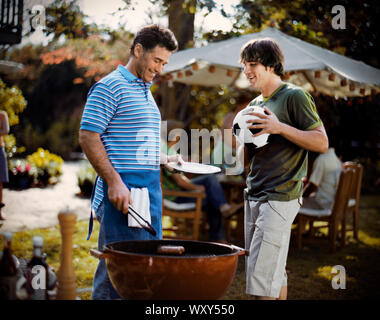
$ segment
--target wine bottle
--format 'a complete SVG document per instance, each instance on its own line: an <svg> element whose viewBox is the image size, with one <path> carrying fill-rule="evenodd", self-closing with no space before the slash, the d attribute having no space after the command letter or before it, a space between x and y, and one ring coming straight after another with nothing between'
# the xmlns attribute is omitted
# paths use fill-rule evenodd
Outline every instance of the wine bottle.
<svg viewBox="0 0 380 320"><path fill-rule="evenodd" d="M26 277L27 281L27 288L29 295L29 299L34 300L48 300L48 289L47 289L49 277L48 274L48 266L46 262L43 258L42 248L43 246L43 238L39 236L35 236L33 239L33 255L32 259L28 262L27 267Z"/></svg>
<svg viewBox="0 0 380 320"><path fill-rule="evenodd" d="M12 254L11 244L13 236L12 232L3 232L4 243L4 247L0 261L0 300L14 300L17 298L16 293L16 285L18 277L18 272L16 264Z"/></svg>

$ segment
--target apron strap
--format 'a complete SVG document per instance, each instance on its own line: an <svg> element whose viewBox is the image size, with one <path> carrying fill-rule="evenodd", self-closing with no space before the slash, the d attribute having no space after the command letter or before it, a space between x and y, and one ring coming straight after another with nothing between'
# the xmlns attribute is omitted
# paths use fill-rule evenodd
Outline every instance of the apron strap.
<svg viewBox="0 0 380 320"><path fill-rule="evenodd" d="M92 204L95 194L96 187L99 177L97 174L92 191L90 203L90 213L89 224L89 228L88 233L87 240L89 240L92 233L93 227L93 217L95 214L93 207L92 209Z"/></svg>

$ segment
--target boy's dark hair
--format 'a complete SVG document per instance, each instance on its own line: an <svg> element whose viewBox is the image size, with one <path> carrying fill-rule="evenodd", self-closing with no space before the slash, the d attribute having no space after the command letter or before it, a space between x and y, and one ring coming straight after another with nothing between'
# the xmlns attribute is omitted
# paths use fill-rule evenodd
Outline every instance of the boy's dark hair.
<svg viewBox="0 0 380 320"><path fill-rule="evenodd" d="M281 77L284 75L284 57L282 52L277 42L270 38L264 38L252 40L246 43L242 48L240 54L240 63L251 62L257 62L261 63L264 67L273 67L275 74Z"/></svg>
<svg viewBox="0 0 380 320"><path fill-rule="evenodd" d="M160 26L154 24L150 25L144 27L138 31L133 41L130 51L132 56L133 55L136 44L141 44L145 51L149 51L153 49L157 46L163 47L170 51L176 51L178 47L178 43L172 31L164 28Z"/></svg>

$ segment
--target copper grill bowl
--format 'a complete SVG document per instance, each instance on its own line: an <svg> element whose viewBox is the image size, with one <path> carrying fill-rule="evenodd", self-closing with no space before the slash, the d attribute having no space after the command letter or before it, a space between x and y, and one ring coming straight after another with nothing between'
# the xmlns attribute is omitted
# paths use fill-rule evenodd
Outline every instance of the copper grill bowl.
<svg viewBox="0 0 380 320"><path fill-rule="evenodd" d="M182 240L141 240L139 241L129 241L117 242L106 245L103 252L91 249L90 253L98 258L105 258L109 277L115 289L123 299L136 299L173 300L177 299L184 300L212 300L222 298L231 284L237 268L238 256L247 253L244 249L235 246L209 242ZM183 246L185 250L182 254L174 255L157 253L159 246Z"/></svg>

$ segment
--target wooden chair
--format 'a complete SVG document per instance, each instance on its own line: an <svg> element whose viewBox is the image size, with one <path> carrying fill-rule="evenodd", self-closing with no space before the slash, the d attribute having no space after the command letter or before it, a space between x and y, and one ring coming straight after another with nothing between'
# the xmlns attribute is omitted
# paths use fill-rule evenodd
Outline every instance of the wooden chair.
<svg viewBox="0 0 380 320"><path fill-rule="evenodd" d="M163 189L163 206L162 215L171 217L175 219L180 218L192 220L193 228L192 236L190 237L184 234L175 237L169 236L165 236L166 238L189 239L198 240L199 236L199 229L201 220L202 212L202 200L205 196L205 192L195 191L187 191L167 190ZM179 204L169 200L165 199L164 196L177 196L195 198L197 202L193 203L185 203Z"/></svg>
<svg viewBox="0 0 380 320"><path fill-rule="evenodd" d="M360 163L350 162L343 163L343 168L352 168L356 169L355 174L352 180L352 185L350 193L350 196L347 209L347 214L352 213L353 228L345 228L345 231L353 231L354 237L358 241L358 234L359 226L358 228L359 218L359 203L361 188L363 172L363 167ZM345 218L344 222L345 224L346 220Z"/></svg>
<svg viewBox="0 0 380 320"><path fill-rule="evenodd" d="M226 233L226 239L229 243L233 243L237 245L244 246L244 206L242 209L238 210L234 215L224 220L225 227ZM226 197L228 203L244 204L244 196L243 198L244 189L246 186L246 180L235 180L226 178L221 180L220 182L224 190ZM234 230L232 227L232 220L236 224Z"/></svg>
<svg viewBox="0 0 380 320"><path fill-rule="evenodd" d="M332 209L323 209L323 210L304 208L300 208L297 218L298 222L296 233L297 248L302 249L303 233L306 222L311 222L311 224L315 221L326 221L328 229L328 240L330 252L336 252L336 242L340 224L342 228L341 246L345 246L345 233L343 227L343 220L345 216L349 198L352 179L355 172L355 168L347 168L342 170L339 181Z"/></svg>
<svg viewBox="0 0 380 320"><path fill-rule="evenodd" d="M162 216L168 216L174 219L175 221L179 219L185 219L185 221L192 220L193 228L192 236L190 237L184 234L186 230L186 226L182 235L176 236L165 236L165 238L188 239L198 240L199 236L199 229L201 221L202 213L202 199L207 195L203 192L197 191L192 191L170 190L164 189L162 184L163 176L163 168L161 168L160 177L162 192L163 199L162 204ZM186 197L194 198L196 202L188 203L183 203L181 204L165 199L165 196ZM172 228L168 229L163 229L163 231L175 231L176 233L180 233L181 229L176 226Z"/></svg>

